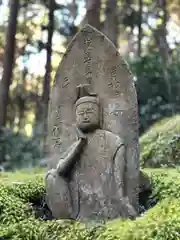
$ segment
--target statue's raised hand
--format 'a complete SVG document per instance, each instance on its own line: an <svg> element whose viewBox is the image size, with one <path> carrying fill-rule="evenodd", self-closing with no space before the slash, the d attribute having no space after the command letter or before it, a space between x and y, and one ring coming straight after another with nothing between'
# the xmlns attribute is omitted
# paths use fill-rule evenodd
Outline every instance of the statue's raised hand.
<svg viewBox="0 0 180 240"><path fill-rule="evenodd" d="M78 140L80 139L84 142L86 142L87 138L87 137L82 131L82 130L77 127L76 130L77 130L77 134Z"/></svg>

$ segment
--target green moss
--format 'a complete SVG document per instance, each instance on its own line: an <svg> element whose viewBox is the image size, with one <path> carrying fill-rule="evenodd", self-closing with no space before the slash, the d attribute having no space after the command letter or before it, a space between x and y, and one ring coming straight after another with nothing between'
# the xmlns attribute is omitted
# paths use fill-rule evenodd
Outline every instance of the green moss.
<svg viewBox="0 0 180 240"><path fill-rule="evenodd" d="M140 157L141 167L172 167L179 166L180 164L180 115L178 115L171 118L168 118L164 119L157 123L146 132L140 139L140 150L141 154Z"/></svg>
<svg viewBox="0 0 180 240"><path fill-rule="evenodd" d="M3 173L0 174L0 181L1 187L5 188L8 193L20 198L21 199L25 201L33 203L39 200L44 193L44 187L43 178L44 174L34 174L34 170L33 172L27 172Z"/></svg>
<svg viewBox="0 0 180 240"><path fill-rule="evenodd" d="M7 226L3 226L0 230L0 237L4 237L5 239L9 238L15 240L15 239L19 240L23 239L34 240L34 239L41 240L47 240L51 239L58 240L64 240L68 239L77 240L87 239L92 240L96 239L96 232L91 229L87 229L83 224L72 222L60 221L62 222L56 221L48 221L44 222L33 218L28 218L16 224Z"/></svg>
<svg viewBox="0 0 180 240"><path fill-rule="evenodd" d="M165 199L170 197L179 199L180 197L180 173L178 169L157 169L156 171L152 169L150 170L149 168L148 172L146 169L146 173L148 174L151 179L152 188L153 190L152 195L153 199L156 199L157 201Z"/></svg>
<svg viewBox="0 0 180 240"><path fill-rule="evenodd" d="M159 240L163 239L164 240L169 239L175 240L180 238L180 214L176 212L180 209L180 204L178 200L174 198L170 199L166 199L147 212L143 217L139 218L135 221L126 221L122 222L118 221L113 221L107 224L106 229L101 235L100 239L108 239L134 240L138 239L139 240L151 240L149 239Z"/></svg>
<svg viewBox="0 0 180 240"><path fill-rule="evenodd" d="M1 174L0 179L0 238L16 240L68 240L154 240L162 240L160 239L176 240L180 239L180 203L178 199L180 196L180 173L176 170L166 170L160 169L154 170L151 169L144 171L151 177L153 190L151 198L154 198L159 201L158 204L146 212L144 216L138 218L134 221L117 219L117 220L110 221L103 225L87 225L74 221L51 220L45 221L35 217L35 213L32 206L32 202L36 202L39 197L41 200L44 193L43 177L42 173L38 174L30 173L29 174L16 172L16 173Z"/></svg>

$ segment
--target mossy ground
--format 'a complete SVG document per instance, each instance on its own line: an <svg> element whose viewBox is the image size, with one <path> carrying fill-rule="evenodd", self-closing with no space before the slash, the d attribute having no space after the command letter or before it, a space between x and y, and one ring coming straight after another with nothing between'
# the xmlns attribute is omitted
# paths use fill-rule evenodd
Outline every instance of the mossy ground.
<svg viewBox="0 0 180 240"><path fill-rule="evenodd" d="M180 172L178 167L180 163L180 116L176 116L170 119L166 119L156 124L146 133L140 138L141 148L141 167L153 167L153 169L142 169L147 173L151 180L152 184L152 192L146 203L149 209L144 215L139 217L135 220L125 220L117 219L100 225L92 224L87 225L74 221L58 221L46 219L47 214L43 205L43 197L45 192L44 185L44 169L24 170L23 172L5 173L0 173L0 239L25 240L110 240L180 240ZM173 169L168 168L162 169L156 168L163 166L172 167L177 166Z"/></svg>
<svg viewBox="0 0 180 240"><path fill-rule="evenodd" d="M153 191L150 198L158 202L155 206L147 211L143 216L139 217L134 221L128 220L120 220L120 219L107 222L103 225L86 225L81 223L70 221L43 220L40 214L37 218L34 206L35 203L39 203L43 198L44 190L44 182L43 184L44 173L28 172L4 173L0 174L0 238L4 239L31 240L59 240L83 240L81 239L90 240L114 240L118 239L127 240L155 239L159 240L164 239L173 240L180 239L180 204L179 200L180 194L180 174L176 169L168 170L159 169L155 170L149 169L144 171L151 177L152 181Z"/></svg>
<svg viewBox="0 0 180 240"><path fill-rule="evenodd" d="M163 167L175 167L180 166L180 115L176 115L175 117L169 118L164 119L158 122L153 126L140 138L141 154L140 158L141 166L144 167L154 167L152 168L158 167L156 168Z"/></svg>

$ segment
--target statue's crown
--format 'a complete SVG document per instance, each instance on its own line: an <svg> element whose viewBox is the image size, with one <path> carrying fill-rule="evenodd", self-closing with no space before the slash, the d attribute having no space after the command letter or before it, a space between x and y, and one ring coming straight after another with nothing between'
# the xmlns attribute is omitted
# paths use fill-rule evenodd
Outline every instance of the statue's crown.
<svg viewBox="0 0 180 240"><path fill-rule="evenodd" d="M95 103L95 104L99 105L99 99L97 98L97 94L95 93L91 93L89 89L90 85L88 84L82 84L78 86L77 87L77 99L75 105L76 108L79 104L87 102Z"/></svg>

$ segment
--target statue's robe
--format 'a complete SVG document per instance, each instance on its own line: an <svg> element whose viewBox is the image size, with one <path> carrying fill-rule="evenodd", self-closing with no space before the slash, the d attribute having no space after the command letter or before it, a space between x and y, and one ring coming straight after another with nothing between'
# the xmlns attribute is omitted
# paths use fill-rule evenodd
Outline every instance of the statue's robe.
<svg viewBox="0 0 180 240"><path fill-rule="evenodd" d="M111 132L104 130L99 129L92 133L88 133L87 143L83 149L77 162L71 173L71 177L69 181L70 192L72 200L72 212L71 217L79 219L110 219L115 218L121 216L127 217L127 213L122 205L123 189L124 189L123 174L125 171L125 156L121 155L117 157L117 153L123 147L123 142L121 138Z"/></svg>

